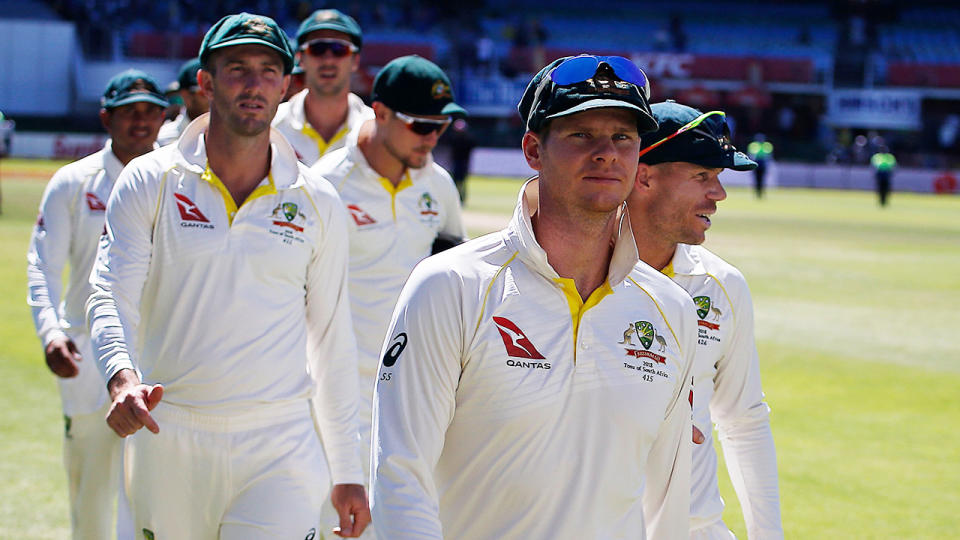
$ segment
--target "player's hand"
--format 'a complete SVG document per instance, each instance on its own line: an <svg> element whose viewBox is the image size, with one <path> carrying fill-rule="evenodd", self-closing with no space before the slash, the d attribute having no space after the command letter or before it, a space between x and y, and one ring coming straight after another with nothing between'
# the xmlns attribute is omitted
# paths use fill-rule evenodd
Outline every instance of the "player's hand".
<svg viewBox="0 0 960 540"><path fill-rule="evenodd" d="M705 440L705 436L696 426L692 426L692 439L694 443L698 445L703 443Z"/></svg>
<svg viewBox="0 0 960 540"><path fill-rule="evenodd" d="M78 374L79 370L77 363L83 360L75 344L72 340L64 336L53 339L45 348L45 358L47 366L53 373L62 378L70 378L74 377Z"/></svg>
<svg viewBox="0 0 960 540"><path fill-rule="evenodd" d="M106 418L107 424L121 437L125 437L134 433L143 426L155 434L159 432L159 426L149 413L161 401L163 393L163 387L159 384L153 386L141 384L137 375L132 370L124 369L115 374L108 384L112 403Z"/></svg>
<svg viewBox="0 0 960 540"><path fill-rule="evenodd" d="M333 529L334 534L344 538L359 537L371 520L371 516L364 487L359 484L337 484L332 487L331 501L339 516L340 526Z"/></svg>

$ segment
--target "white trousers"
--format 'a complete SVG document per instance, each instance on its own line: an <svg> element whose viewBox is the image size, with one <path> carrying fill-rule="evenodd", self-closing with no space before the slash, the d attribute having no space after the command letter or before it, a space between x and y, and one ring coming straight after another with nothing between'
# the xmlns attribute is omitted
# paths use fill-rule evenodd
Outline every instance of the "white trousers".
<svg viewBox="0 0 960 540"><path fill-rule="evenodd" d="M63 448L63 457L69 492L72 535L74 540L99 540L112 538L115 523L114 519L120 481L122 439L109 428L105 421L106 408L91 413L65 416L65 432Z"/></svg>
<svg viewBox="0 0 960 540"><path fill-rule="evenodd" d="M161 402L151 414L160 426L159 435L142 429L129 438L125 451L125 477L137 538L155 539L202 540L226 539L233 540L299 539L317 537L320 527L320 504L327 497L330 480L326 459L311 414L308 402L304 400L280 405L265 405L239 416L219 416L205 415Z"/></svg>

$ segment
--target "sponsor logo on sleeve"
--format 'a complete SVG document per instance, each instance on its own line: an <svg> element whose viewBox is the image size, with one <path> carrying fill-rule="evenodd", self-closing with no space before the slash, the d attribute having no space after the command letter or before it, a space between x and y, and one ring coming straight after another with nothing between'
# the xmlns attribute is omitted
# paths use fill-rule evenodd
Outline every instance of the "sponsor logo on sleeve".
<svg viewBox="0 0 960 540"><path fill-rule="evenodd" d="M407 333L401 332L394 337L391 344L384 353L382 361L384 367L391 367L395 365L401 354L407 345L408 340Z"/></svg>
<svg viewBox="0 0 960 540"><path fill-rule="evenodd" d="M106 206L97 196L97 195L91 192L87 192L85 196L88 207L91 211L97 211L101 212L106 210Z"/></svg>
<svg viewBox="0 0 960 540"><path fill-rule="evenodd" d="M551 369L551 364L547 362L538 362L534 360L545 360L544 356L539 352L527 336L517 325L507 318L494 316L493 319L509 357L522 359L519 361L510 359L506 360L507 366L537 369Z"/></svg>

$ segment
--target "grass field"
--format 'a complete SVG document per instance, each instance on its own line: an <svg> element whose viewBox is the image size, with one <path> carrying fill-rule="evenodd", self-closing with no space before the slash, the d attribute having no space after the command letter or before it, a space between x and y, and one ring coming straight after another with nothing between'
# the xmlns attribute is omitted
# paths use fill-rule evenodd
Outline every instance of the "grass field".
<svg viewBox="0 0 960 540"><path fill-rule="evenodd" d="M763 378L778 451L783 518L788 539L955 538L960 495L960 347L952 337L960 320L960 198L894 193L890 207L880 210L871 193L797 190L772 191L764 201L755 201L747 190L733 189L716 217L706 245L742 269L752 287ZM25 301L25 251L45 177L51 164L2 161L0 166L3 212L0 218L0 478L0 539L61 538L68 536L66 489L60 462L61 419L55 383L45 368ZM468 221L473 235L498 227L512 210L519 184L516 180L475 178L469 182ZM725 518L739 538L746 538L739 506L724 473L720 482L728 505Z"/></svg>

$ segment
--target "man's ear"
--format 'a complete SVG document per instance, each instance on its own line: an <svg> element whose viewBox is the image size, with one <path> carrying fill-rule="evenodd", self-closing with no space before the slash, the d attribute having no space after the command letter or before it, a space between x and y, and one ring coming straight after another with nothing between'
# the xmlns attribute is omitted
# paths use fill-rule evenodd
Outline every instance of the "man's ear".
<svg viewBox="0 0 960 540"><path fill-rule="evenodd" d="M201 68L198 72L198 82L202 93L211 101L213 97L213 74L210 72Z"/></svg>
<svg viewBox="0 0 960 540"><path fill-rule="evenodd" d="M639 163L637 173L634 189L649 189L651 185L651 177L653 173L652 166L644 163Z"/></svg>
<svg viewBox="0 0 960 540"><path fill-rule="evenodd" d="M533 170L542 171L542 143L538 135L528 130L524 135L522 141L522 148L524 156L528 164Z"/></svg>
<svg viewBox="0 0 960 540"><path fill-rule="evenodd" d="M108 134L110 133L110 129L111 127L109 122L110 118L110 113L105 109L101 108L99 112L99 118L103 127Z"/></svg>

